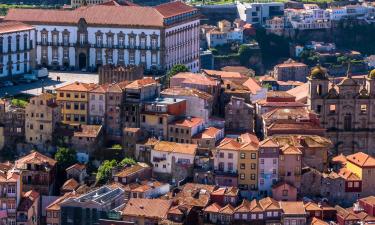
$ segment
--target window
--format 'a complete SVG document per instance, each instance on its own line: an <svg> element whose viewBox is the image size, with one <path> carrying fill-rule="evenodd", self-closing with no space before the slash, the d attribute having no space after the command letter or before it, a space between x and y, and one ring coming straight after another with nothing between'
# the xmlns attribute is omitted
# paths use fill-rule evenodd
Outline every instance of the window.
<svg viewBox="0 0 375 225"><path fill-rule="evenodd" d="M157 57L156 53L152 53L152 63L151 61L152 65L156 65L157 63Z"/></svg>
<svg viewBox="0 0 375 225"><path fill-rule="evenodd" d="M47 43L47 33L42 33L41 36L41 40L43 45L46 45Z"/></svg>
<svg viewBox="0 0 375 225"><path fill-rule="evenodd" d="M271 171L274 171L272 172L275 176L276 172L276 169L275 168Z"/></svg>
<svg viewBox="0 0 375 225"><path fill-rule="evenodd" d="M224 153L222 152L220 152L219 155L220 158L224 158Z"/></svg>
<svg viewBox="0 0 375 225"><path fill-rule="evenodd" d="M240 179L243 180L245 179L245 174L240 174Z"/></svg>
<svg viewBox="0 0 375 225"><path fill-rule="evenodd" d="M350 114L348 114L344 116L344 130L349 131L351 130L352 124L352 118Z"/></svg>
<svg viewBox="0 0 375 225"><path fill-rule="evenodd" d="M256 169L256 164L255 163L251 163L251 169L254 169L252 170Z"/></svg>
<svg viewBox="0 0 375 225"><path fill-rule="evenodd" d="M233 153L228 153L228 157L229 159L233 159Z"/></svg>
<svg viewBox="0 0 375 225"><path fill-rule="evenodd" d="M102 47L102 41L103 43L102 36L101 35L97 35L96 38L96 45L100 47L101 45Z"/></svg>
<svg viewBox="0 0 375 225"><path fill-rule="evenodd" d="M57 60L58 58L58 49L54 47L52 50L52 54L53 60Z"/></svg>
<svg viewBox="0 0 375 225"><path fill-rule="evenodd" d="M233 163L228 163L228 170L231 171L233 170Z"/></svg>
<svg viewBox="0 0 375 225"><path fill-rule="evenodd" d="M118 43L119 47L123 47L124 45L124 38L125 37L122 36L118 37Z"/></svg>
<svg viewBox="0 0 375 225"><path fill-rule="evenodd" d="M42 129L44 128L42 124L40 124L40 130L44 130Z"/></svg>
<svg viewBox="0 0 375 225"><path fill-rule="evenodd" d="M280 155L280 160L283 161L284 161L284 155Z"/></svg>
<svg viewBox="0 0 375 225"><path fill-rule="evenodd" d="M245 153L241 153L240 156L241 159L245 159Z"/></svg>
<svg viewBox="0 0 375 225"><path fill-rule="evenodd" d="M273 163L274 165L277 164L277 159L273 159Z"/></svg>
<svg viewBox="0 0 375 225"><path fill-rule="evenodd" d="M353 187L353 183L352 182L348 182L348 187L351 188Z"/></svg>
<svg viewBox="0 0 375 225"><path fill-rule="evenodd" d="M354 186L355 188L359 188L359 182L354 182Z"/></svg>
<svg viewBox="0 0 375 225"><path fill-rule="evenodd" d="M141 48L145 48L146 46L146 38L145 37L141 37L140 42L140 44Z"/></svg>
<svg viewBox="0 0 375 225"><path fill-rule="evenodd" d="M68 48L64 48L63 51L63 58L65 59L69 58L69 49Z"/></svg>
<svg viewBox="0 0 375 225"><path fill-rule="evenodd" d="M323 107L321 105L317 105L316 111L317 113L321 113L321 109Z"/></svg>
<svg viewBox="0 0 375 225"><path fill-rule="evenodd" d="M157 47L157 39L156 38L152 38L151 41L151 46L153 49Z"/></svg>
<svg viewBox="0 0 375 225"><path fill-rule="evenodd" d="M329 111L332 115L333 114L336 112L336 105L332 104L329 106Z"/></svg>
<svg viewBox="0 0 375 225"><path fill-rule="evenodd" d="M251 159L256 159L256 153L251 153Z"/></svg>
<svg viewBox="0 0 375 225"><path fill-rule="evenodd" d="M361 113L366 113L367 111L367 105L365 104L363 104L360 106L361 108L360 107Z"/></svg>
<svg viewBox="0 0 375 225"><path fill-rule="evenodd" d="M52 37L52 41L53 43L51 44L56 45L58 44L58 35L57 34L53 34Z"/></svg>
<svg viewBox="0 0 375 225"><path fill-rule="evenodd" d="M135 38L134 37L130 37L129 40L129 44L130 48L134 48L135 46Z"/></svg>
<svg viewBox="0 0 375 225"><path fill-rule="evenodd" d="M288 190L283 190L282 192L282 196L288 196Z"/></svg>
<svg viewBox="0 0 375 225"><path fill-rule="evenodd" d="M113 44L113 37L111 36L107 36L107 46L108 48L112 48Z"/></svg>
<svg viewBox="0 0 375 225"><path fill-rule="evenodd" d="M80 37L80 43L81 45L85 44L85 38L86 40L85 35L84 33L81 33L79 37Z"/></svg>
<svg viewBox="0 0 375 225"><path fill-rule="evenodd" d="M163 117L159 117L159 124L163 124Z"/></svg>
<svg viewBox="0 0 375 225"><path fill-rule="evenodd" d="M131 64L135 64L135 52L130 52L129 55L129 63Z"/></svg>
<svg viewBox="0 0 375 225"><path fill-rule="evenodd" d="M250 176L251 180L255 180L256 176L255 174L251 174Z"/></svg>
<svg viewBox="0 0 375 225"><path fill-rule="evenodd" d="M260 164L264 164L264 159L260 159Z"/></svg>
<svg viewBox="0 0 375 225"><path fill-rule="evenodd" d="M240 164L240 169L245 169L245 164L243 163Z"/></svg>
<svg viewBox="0 0 375 225"><path fill-rule="evenodd" d="M69 34L64 34L63 37L63 43L64 45L68 45L69 41Z"/></svg>

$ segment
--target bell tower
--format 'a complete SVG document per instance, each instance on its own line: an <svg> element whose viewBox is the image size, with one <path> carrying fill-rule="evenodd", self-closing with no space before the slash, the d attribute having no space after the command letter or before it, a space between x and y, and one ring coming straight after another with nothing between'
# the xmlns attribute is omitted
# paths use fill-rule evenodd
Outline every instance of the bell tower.
<svg viewBox="0 0 375 225"><path fill-rule="evenodd" d="M326 69L318 65L312 69L310 74L308 78L308 83L309 87L307 102L310 108L309 109L314 111L319 114L321 113L323 101L323 97L325 97L328 93L329 85L329 81Z"/></svg>

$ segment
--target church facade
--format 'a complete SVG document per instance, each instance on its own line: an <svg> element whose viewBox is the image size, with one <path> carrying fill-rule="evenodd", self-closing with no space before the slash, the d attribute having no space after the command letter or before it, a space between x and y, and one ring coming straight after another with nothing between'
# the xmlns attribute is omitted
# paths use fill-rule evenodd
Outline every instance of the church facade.
<svg viewBox="0 0 375 225"><path fill-rule="evenodd" d="M318 65L312 70L308 80L309 87L308 98L308 104L311 110L314 110L319 116L320 122L322 127L326 128L326 136L331 139L334 145L333 155L341 153L347 154L351 154L355 152L362 151L371 155L375 155L375 70L371 71L366 78L364 82L360 82L352 77L349 69L345 78L340 83L336 84L332 83L328 78L326 70Z"/></svg>

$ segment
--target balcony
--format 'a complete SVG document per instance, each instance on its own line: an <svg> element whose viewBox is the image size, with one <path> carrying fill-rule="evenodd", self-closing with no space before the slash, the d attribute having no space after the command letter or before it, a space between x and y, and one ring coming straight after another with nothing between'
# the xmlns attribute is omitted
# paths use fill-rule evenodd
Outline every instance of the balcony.
<svg viewBox="0 0 375 225"><path fill-rule="evenodd" d="M166 161L166 158L162 157L153 157L153 162L157 162L155 163L159 162Z"/></svg>

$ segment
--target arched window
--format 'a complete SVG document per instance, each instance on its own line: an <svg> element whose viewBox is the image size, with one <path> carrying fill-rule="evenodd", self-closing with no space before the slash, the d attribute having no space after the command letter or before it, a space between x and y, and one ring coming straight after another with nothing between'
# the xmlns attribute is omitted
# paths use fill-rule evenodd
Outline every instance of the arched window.
<svg viewBox="0 0 375 225"><path fill-rule="evenodd" d="M352 129L352 118L351 114L348 114L344 116L344 130L349 131Z"/></svg>

